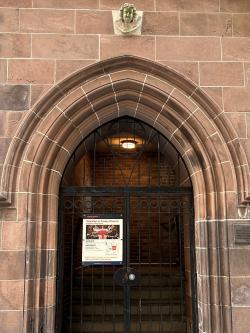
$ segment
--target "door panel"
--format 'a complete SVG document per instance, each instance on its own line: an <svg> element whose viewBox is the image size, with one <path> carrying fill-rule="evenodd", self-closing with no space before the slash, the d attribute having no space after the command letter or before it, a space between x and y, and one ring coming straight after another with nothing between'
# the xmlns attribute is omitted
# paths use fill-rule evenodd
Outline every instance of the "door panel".
<svg viewBox="0 0 250 333"><path fill-rule="evenodd" d="M61 206L61 238L59 239L61 251L58 264L59 275L64 277L58 285L58 292L61 296L61 310L58 305L58 322L62 324L58 328L60 332L74 333L78 332L85 333L95 332L100 333L147 333L182 333L187 332L186 307L184 252L184 225L192 219L192 201L188 195L154 193L145 191L138 194L127 192L120 195L103 191L99 194L96 189L96 193L81 194L73 192L69 195L62 195ZM81 262L82 213L122 213L124 217L124 265L107 265L82 267ZM122 275L122 284L119 279L118 275ZM134 280L129 278L130 274L134 275Z"/></svg>

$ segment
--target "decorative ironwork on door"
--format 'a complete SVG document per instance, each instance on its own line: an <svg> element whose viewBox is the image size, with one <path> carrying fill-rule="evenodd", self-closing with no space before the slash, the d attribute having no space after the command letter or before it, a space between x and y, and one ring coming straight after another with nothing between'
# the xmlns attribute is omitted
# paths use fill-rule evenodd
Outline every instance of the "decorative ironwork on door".
<svg viewBox="0 0 250 333"><path fill-rule="evenodd" d="M58 257L57 326L58 332L71 333L138 333L183 333L196 332L195 256L194 249L193 206L192 189L186 168L181 158L169 141L148 125L130 118L122 118L105 125L94 132L78 147L65 172L60 195L60 224L58 242L59 253ZM124 220L123 241L124 260L122 265L105 264L101 265L90 264L82 265L82 222L83 214L120 214ZM123 147L125 141L136 144L131 150ZM111 231L106 237L112 239ZM93 239L99 237L93 233Z"/></svg>

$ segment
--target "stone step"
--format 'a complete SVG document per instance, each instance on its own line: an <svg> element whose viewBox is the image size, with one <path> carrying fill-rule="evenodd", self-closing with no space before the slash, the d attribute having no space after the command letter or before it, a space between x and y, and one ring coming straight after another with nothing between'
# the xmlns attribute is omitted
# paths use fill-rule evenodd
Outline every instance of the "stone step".
<svg viewBox="0 0 250 333"><path fill-rule="evenodd" d="M130 299L136 299L155 300L155 301L159 300L159 302L162 300L166 301L167 300L180 300L182 296L181 288L177 287L167 288L162 288L158 287L141 289L135 287L130 289ZM124 297L124 292L122 287L116 287L113 291L113 288L109 287L105 287L103 291L101 288L95 287L93 290L89 289L83 289L81 294L81 290L74 288L72 296L73 300L77 300L81 299L89 300L93 298L95 300L101 299L108 300L113 299L118 300L122 300Z"/></svg>
<svg viewBox="0 0 250 333"><path fill-rule="evenodd" d="M157 321L149 320L145 321L133 320L131 322L131 332L150 333L158 332L171 333L186 333L186 324L185 320L183 321L167 320ZM99 322L95 322L87 321L81 323L81 321L77 322L72 318L71 328L71 332L68 327L69 332L76 333L84 333L88 332L95 333L108 333L112 332L119 333L124 333L124 325L123 321L112 322L112 320L106 321L102 321L102 318L100 318Z"/></svg>
<svg viewBox="0 0 250 333"><path fill-rule="evenodd" d="M144 304L143 301L141 303L137 302L132 302L131 307L131 314L136 316L139 312L143 315L162 316L175 316L179 315L180 316L184 313L185 307L183 304L165 304L167 303L159 304L161 303L155 304ZM110 315L123 315L124 311L124 307L123 304L119 304L110 302L111 303L99 304L88 304L84 305L78 304L72 304L72 310L75 316L79 315L84 314L84 318L89 315L95 315L99 314Z"/></svg>

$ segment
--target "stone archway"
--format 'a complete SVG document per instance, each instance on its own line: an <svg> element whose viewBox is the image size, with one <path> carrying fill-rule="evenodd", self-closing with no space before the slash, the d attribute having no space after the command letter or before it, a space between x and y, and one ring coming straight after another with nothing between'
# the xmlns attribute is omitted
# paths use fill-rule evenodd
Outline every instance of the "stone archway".
<svg viewBox="0 0 250 333"><path fill-rule="evenodd" d="M58 84L28 113L11 144L3 170L1 204L17 208L17 220L26 223L26 247L24 253L24 300L23 332L32 326L37 333L42 326L47 332L54 332L54 319L56 270L56 240L51 235L56 234L58 191L62 175L67 162L79 143L94 129L110 120L126 115L142 120L158 130L171 141L182 156L189 170L194 191L197 268L197 285L200 332L232 332L229 256L226 221L236 219L237 205L249 202L249 172L246 158L235 133L221 110L201 89L173 70L150 61L130 56L123 56L98 63L80 71Z"/></svg>

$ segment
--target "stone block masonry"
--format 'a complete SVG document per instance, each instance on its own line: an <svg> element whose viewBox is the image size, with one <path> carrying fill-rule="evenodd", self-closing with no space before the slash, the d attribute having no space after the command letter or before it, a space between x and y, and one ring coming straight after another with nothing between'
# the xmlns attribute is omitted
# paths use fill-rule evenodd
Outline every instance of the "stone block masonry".
<svg viewBox="0 0 250 333"><path fill-rule="evenodd" d="M192 126L194 120L204 127L204 145L213 149L215 142L219 151L223 151L224 145L218 133L213 132L212 120L227 121L232 124L231 140L225 143L230 147L237 142L241 145L238 151L239 156L242 148L247 157L246 172L250 161L250 0L137 0L133 1L138 10L145 11L141 37L114 36L112 22L112 10L118 10L121 4L121 0L0 0L0 176L2 173L10 142L21 141L13 157L22 155L27 138L15 136L23 120L49 90L57 87L58 94L63 94L57 84L73 73L105 59L127 55L138 56L163 65L175 70L189 80L209 96L221 112L208 119L202 111L192 111L180 127L186 124ZM43 188L50 188L60 176L51 166L45 171L31 163L25 155L22 168L26 170L23 179L15 179L12 191L17 192L14 205L1 208L0 217L0 333L29 333L26 323L32 314L27 309L39 309L39 292L44 291L43 300L48 307L47 316L53 318L53 311L48 305L54 304L53 285L55 281L55 269L57 198L53 193L42 194ZM241 290L250 290L249 273L249 247L240 248L231 243L225 245L229 254L229 273L225 278L231 289L231 313L225 322L224 331L219 331L217 326L203 326L205 333L245 333L249 331L250 300L241 296ZM238 194L234 190L227 194L222 211L227 211L232 221L226 222L228 215L213 225L209 218L215 211L206 211L198 196L194 201L200 203L199 212L209 221L196 221L201 229L197 234L201 236L210 231L210 237L216 240L222 223L229 223L238 218L236 207ZM163 112L158 119L149 107L133 104L134 95L130 94L126 107L133 105L144 120L153 118L159 129L170 127ZM47 172L53 173L53 182L40 187L38 197L23 190L29 188L25 182ZM46 133L36 133L36 145L29 151L30 155L52 153L38 150L53 132ZM206 186L210 186L219 170L223 169L226 175L230 174L231 160L224 159L221 165L211 158L216 170ZM191 97L198 98L195 91L185 98L171 86L168 91L187 108ZM40 212L41 196L48 204L48 215L44 213L34 228L34 207ZM74 146L69 139L62 152L54 151L54 155L66 160L71 152L69 147ZM40 262L36 262L38 277L24 270L27 264L39 257ZM85 126L89 128L95 120L97 125L101 118L90 109L86 111L89 116ZM42 276L43 281L37 293L27 300L27 294ZM51 125L67 112L57 107L50 119ZM197 265L201 265L204 252L202 244L197 244ZM139 92L149 77L132 78L140 83ZM40 263L45 261L49 256L51 265L39 271ZM116 107L115 103L104 113L107 120ZM94 79L86 88L88 95L96 85ZM228 187L235 189L235 178L227 180ZM213 193L206 195L206 202L213 202ZM97 109L100 96L96 95L93 104ZM113 100L118 96L122 107L124 95L122 91ZM112 75L99 83L106 86ZM157 88L166 92L160 79ZM173 137L182 142L177 130ZM74 124L68 130L68 135L74 132ZM239 158L236 173L242 165ZM26 127L32 127L33 123L24 123ZM224 198L225 193L219 191L219 196ZM154 106L163 109L163 103ZM28 252L26 247L28 243L32 245ZM36 117L42 122L43 114ZM147 93L142 99L147 103ZM208 245L217 249L218 244ZM102 100L104 110L107 101ZM196 148L196 142L194 137L192 143ZM206 232L203 228L202 222L206 224ZM33 255L35 247L39 254ZM109 85L109 94L114 92ZM9 181L3 178L2 185ZM225 237L233 238L229 232ZM150 84L156 87L156 80ZM72 98L71 104L78 99ZM227 326L231 319L230 330ZM39 239L33 239L34 233ZM38 332L38 325L33 332ZM38 243L43 245L37 249ZM47 333L54 332L52 328ZM205 172L210 173L209 167Z"/></svg>

